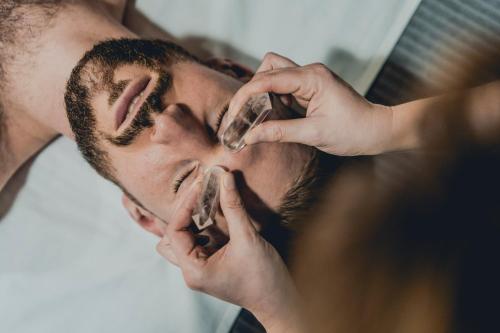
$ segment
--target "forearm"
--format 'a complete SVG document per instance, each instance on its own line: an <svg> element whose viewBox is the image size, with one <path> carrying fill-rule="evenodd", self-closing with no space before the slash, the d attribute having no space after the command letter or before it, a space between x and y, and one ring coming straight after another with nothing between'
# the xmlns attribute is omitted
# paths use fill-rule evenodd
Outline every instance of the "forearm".
<svg viewBox="0 0 500 333"><path fill-rule="evenodd" d="M274 304L260 304L255 310L249 309L264 327L267 333L301 333L305 332L303 327L302 318L300 312L300 301L299 296L295 289L296 288L290 288L288 292L284 293L288 296L283 300L280 296L281 301L273 305Z"/></svg>
<svg viewBox="0 0 500 333"><path fill-rule="evenodd" d="M498 130L500 121L500 81L496 81L491 83L472 89L456 93L414 101L396 106L390 108L392 112L392 120L390 132L385 144L383 151L392 151L410 149L422 147L426 136L422 129L422 123L424 120L432 122L434 119L439 122L440 114L446 106L452 106L452 103L458 102L461 108L457 110L452 108L451 112L464 112L465 119L470 127L474 134L480 137L487 137Z"/></svg>

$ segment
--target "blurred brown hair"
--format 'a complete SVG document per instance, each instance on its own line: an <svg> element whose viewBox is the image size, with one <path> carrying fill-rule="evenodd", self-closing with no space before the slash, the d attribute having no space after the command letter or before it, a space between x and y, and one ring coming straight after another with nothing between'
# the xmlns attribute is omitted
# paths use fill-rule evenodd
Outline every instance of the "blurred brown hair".
<svg viewBox="0 0 500 333"><path fill-rule="evenodd" d="M470 102L479 96L462 92L432 106L432 116L422 122L421 131L427 145L421 150L388 154L339 172L332 181L331 188L316 206L315 214L308 223L294 250L293 270L298 286L304 297L303 310L308 332L465 332L500 331L496 316L497 304L500 300L500 269L497 264L500 249L500 121L491 121L480 129L465 111ZM477 62L475 74L486 72L491 64L498 69L498 63ZM464 82L480 82L477 77L461 77Z"/></svg>

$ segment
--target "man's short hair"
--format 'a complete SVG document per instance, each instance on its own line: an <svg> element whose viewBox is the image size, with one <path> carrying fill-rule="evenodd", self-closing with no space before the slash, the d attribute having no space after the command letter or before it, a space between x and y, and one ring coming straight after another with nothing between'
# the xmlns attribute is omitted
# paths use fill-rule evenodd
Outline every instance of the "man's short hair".
<svg viewBox="0 0 500 333"><path fill-rule="evenodd" d="M93 168L102 176L120 186L106 152L101 147L97 133L95 112L90 103L91 98L99 88L107 87L113 80L113 72L117 67L127 64L137 64L157 70L162 65L169 65L182 61L190 61L199 62L197 58L181 47L174 43L162 40L130 39L124 38L106 40L98 43L90 50L86 52L74 68L66 85L65 102L68 119L75 136L78 147L84 157Z"/></svg>

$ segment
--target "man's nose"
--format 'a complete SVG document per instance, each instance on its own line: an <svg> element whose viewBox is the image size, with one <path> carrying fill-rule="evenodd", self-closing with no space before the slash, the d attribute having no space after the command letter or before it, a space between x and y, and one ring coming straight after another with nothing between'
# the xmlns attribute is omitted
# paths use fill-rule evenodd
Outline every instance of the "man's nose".
<svg viewBox="0 0 500 333"><path fill-rule="evenodd" d="M161 113L153 113L152 116L154 125L151 134L151 142L159 144L171 144L180 146L193 142L198 144L203 142L206 136L203 132L203 129L192 114L184 110L176 104L171 104Z"/></svg>

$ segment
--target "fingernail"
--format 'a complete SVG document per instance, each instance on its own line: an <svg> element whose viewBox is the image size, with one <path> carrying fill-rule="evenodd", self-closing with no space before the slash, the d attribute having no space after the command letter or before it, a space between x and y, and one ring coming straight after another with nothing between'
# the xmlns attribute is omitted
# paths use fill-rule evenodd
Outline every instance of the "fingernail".
<svg viewBox="0 0 500 333"><path fill-rule="evenodd" d="M195 240L197 245L204 246L208 244L210 240L211 239L207 236L203 235L198 235Z"/></svg>
<svg viewBox="0 0 500 333"><path fill-rule="evenodd" d="M229 190L234 190L235 188L235 184L234 179L231 173L227 172L224 176L223 181L224 187Z"/></svg>
<svg viewBox="0 0 500 333"><path fill-rule="evenodd" d="M292 102L290 96L288 95L281 95L280 98L281 102L285 105L287 106L291 106Z"/></svg>

